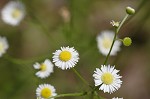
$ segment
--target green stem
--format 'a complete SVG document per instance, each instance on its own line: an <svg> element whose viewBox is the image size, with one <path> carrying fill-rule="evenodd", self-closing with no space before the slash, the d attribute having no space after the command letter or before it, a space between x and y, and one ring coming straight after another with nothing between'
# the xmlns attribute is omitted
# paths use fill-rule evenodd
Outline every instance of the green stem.
<svg viewBox="0 0 150 99"><path fill-rule="evenodd" d="M97 98L95 99L101 99L97 92L96 91L94 92L95 98L93 99Z"/></svg>
<svg viewBox="0 0 150 99"><path fill-rule="evenodd" d="M115 36L114 36L112 44L108 54L104 62L104 64L105 66L108 60L112 49L117 35L117 33L115 33Z"/></svg>
<svg viewBox="0 0 150 99"><path fill-rule="evenodd" d="M121 22L116 30L116 34L118 34L119 31L122 26L128 17L129 15L127 13Z"/></svg>
<svg viewBox="0 0 150 99"><path fill-rule="evenodd" d="M77 96L83 96L87 94L87 92L83 92L79 93L75 93L63 94L58 95L50 97L51 98L47 98L47 99L56 98L64 97Z"/></svg>
<svg viewBox="0 0 150 99"><path fill-rule="evenodd" d="M115 28L115 33L111 47L108 54L107 54L106 58L104 62L104 64L105 66L109 58L111 52L114 44L117 37L117 33L118 34L120 29L128 17L130 15L127 14L123 19L117 28ZM98 86L94 88L93 91L93 92L97 90L99 86ZM103 98L102 97L102 99L103 99Z"/></svg>
<svg viewBox="0 0 150 99"><path fill-rule="evenodd" d="M106 57L105 62L104 60L104 64L105 66L109 58L111 52L116 39L117 35L118 34L120 29L128 17L130 15L127 14L123 19L119 25L118 28L115 29L115 36L114 36L112 44L108 54Z"/></svg>
<svg viewBox="0 0 150 99"><path fill-rule="evenodd" d="M38 57L33 57L29 59L25 59L15 58L7 54L3 57L3 58L7 60L8 61L12 62L12 63L20 65L27 64L31 64L35 62L36 61L41 61L45 59L45 58L49 58L48 54Z"/></svg>
<svg viewBox="0 0 150 99"><path fill-rule="evenodd" d="M72 69L76 75L80 78L82 82L89 86L88 82L75 70L77 69L72 68Z"/></svg>

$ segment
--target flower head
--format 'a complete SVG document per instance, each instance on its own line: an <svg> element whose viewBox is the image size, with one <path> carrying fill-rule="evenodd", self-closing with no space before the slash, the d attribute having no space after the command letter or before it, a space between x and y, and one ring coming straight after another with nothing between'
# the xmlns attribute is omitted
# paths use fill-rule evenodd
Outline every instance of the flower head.
<svg viewBox="0 0 150 99"><path fill-rule="evenodd" d="M24 18L25 14L25 8L23 4L21 2L17 1L10 1L9 3L5 5L5 6L2 10L1 12L2 16L2 20L6 23L14 26L18 25L23 18Z"/></svg>
<svg viewBox="0 0 150 99"><path fill-rule="evenodd" d="M37 72L36 75L41 78L45 78L49 76L53 71L53 65L49 59L46 59L43 63L39 64L40 63L36 63L32 66L36 69L37 69L41 70Z"/></svg>
<svg viewBox="0 0 150 99"><path fill-rule="evenodd" d="M38 99L44 99L48 98L52 96L56 96L58 94L55 93L55 89L52 85L48 84L43 84L39 85L39 86L36 90L36 94ZM50 98L53 99L55 98Z"/></svg>
<svg viewBox="0 0 150 99"><path fill-rule="evenodd" d="M0 57L5 53L9 46L6 38L5 37L1 37L0 35Z"/></svg>
<svg viewBox="0 0 150 99"><path fill-rule="evenodd" d="M122 99L124 98L119 98L117 97L115 98L116 97L112 98L113 99Z"/></svg>
<svg viewBox="0 0 150 99"><path fill-rule="evenodd" d="M99 50L102 54L106 56L108 54L112 44L114 36L115 35L113 31L111 31L105 30L107 31L102 31L97 37L97 42ZM119 50L120 50L121 42L119 41L115 41L114 45L110 54L111 55L116 55Z"/></svg>
<svg viewBox="0 0 150 99"><path fill-rule="evenodd" d="M61 47L61 49L60 50L56 50L53 54L54 54L53 59L53 61L57 67L62 69L63 70L68 69L69 67L69 69L75 66L77 63L79 59L79 55L77 51L72 47L71 48L69 47Z"/></svg>
<svg viewBox="0 0 150 99"><path fill-rule="evenodd" d="M117 74L117 73L120 71L113 68L115 67L108 65L109 66L102 65L101 68L102 69L96 68L96 72L95 70L93 76L94 78L95 86L100 86L99 89L99 90L103 90L105 94L105 92L107 92L111 94L112 93L119 89L121 87L122 81L119 79L123 77Z"/></svg>

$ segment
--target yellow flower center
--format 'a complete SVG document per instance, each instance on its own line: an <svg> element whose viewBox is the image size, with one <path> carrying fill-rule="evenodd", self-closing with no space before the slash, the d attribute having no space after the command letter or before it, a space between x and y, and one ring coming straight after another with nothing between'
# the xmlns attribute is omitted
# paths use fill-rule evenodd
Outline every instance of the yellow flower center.
<svg viewBox="0 0 150 99"><path fill-rule="evenodd" d="M104 48L109 49L111 47L112 41L112 40L108 38L104 38L103 43L102 43L104 47Z"/></svg>
<svg viewBox="0 0 150 99"><path fill-rule="evenodd" d="M2 52L4 48L4 46L0 41L0 52Z"/></svg>
<svg viewBox="0 0 150 99"><path fill-rule="evenodd" d="M70 60L72 55L71 54L69 51L62 51L59 56L60 60L65 61L66 61Z"/></svg>
<svg viewBox="0 0 150 99"><path fill-rule="evenodd" d="M42 70L40 71L45 71L47 68L45 64L41 64L40 69Z"/></svg>
<svg viewBox="0 0 150 99"><path fill-rule="evenodd" d="M105 84L108 84L106 85L112 84L114 76L113 78L113 75L110 73L104 73L101 77L102 82Z"/></svg>
<svg viewBox="0 0 150 99"><path fill-rule="evenodd" d="M43 90L42 88L41 95L43 98L47 98L51 96L52 94L51 90L48 88L44 88Z"/></svg>
<svg viewBox="0 0 150 99"><path fill-rule="evenodd" d="M18 9L14 9L12 12L12 17L16 19L17 18L21 16L21 11Z"/></svg>

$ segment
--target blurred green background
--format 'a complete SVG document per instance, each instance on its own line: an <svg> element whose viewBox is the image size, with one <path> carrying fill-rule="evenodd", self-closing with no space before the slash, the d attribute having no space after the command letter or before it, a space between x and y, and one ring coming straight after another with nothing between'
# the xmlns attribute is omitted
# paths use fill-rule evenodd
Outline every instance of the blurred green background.
<svg viewBox="0 0 150 99"><path fill-rule="evenodd" d="M125 9L128 5L136 9L136 14L125 23L119 34L120 39L126 36L131 37L133 41L132 46L128 47L122 46L120 51L117 56L110 58L108 64L116 65L116 68L120 70L120 75L122 75L123 84L119 90L112 94L105 94L101 91L99 91L101 95L107 99L111 99L113 97L124 97L124 99L150 99L150 55L150 11L150 0L20 0L25 4L26 8L26 15L24 19L19 26L14 27L6 24L0 19L0 35L7 37L9 44L9 48L7 52L0 59L0 99L36 99L35 91L38 85L44 83L50 83L55 87L58 94L64 93L79 92L88 89L87 86L82 83L73 72L71 69L63 71L55 66L54 72L51 76L46 79L42 80L35 76L36 70L34 70L33 65L36 62L43 62L47 58L52 59L52 53L56 50L63 46L74 46L76 50L78 50L80 57L79 63L75 67L91 85L94 85L93 79L92 75L95 68L100 66L104 62L105 58L98 50L97 46L96 37L98 33L103 30L111 29L110 20L121 21L125 15ZM0 0L0 10L10 1L8 0ZM62 99L88 99L88 95L87 97L71 97L59 98Z"/></svg>

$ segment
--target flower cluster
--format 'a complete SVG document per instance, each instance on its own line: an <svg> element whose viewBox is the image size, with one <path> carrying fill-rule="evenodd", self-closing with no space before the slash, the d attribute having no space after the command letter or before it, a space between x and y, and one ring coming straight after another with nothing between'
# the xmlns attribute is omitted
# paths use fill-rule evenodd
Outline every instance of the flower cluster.
<svg viewBox="0 0 150 99"><path fill-rule="evenodd" d="M119 75L119 70L115 69L115 66L107 65L105 65L107 61L109 56L113 56L118 54L117 53L119 50L120 52L122 41L124 45L127 46L131 45L132 40L128 37L125 37L123 40L118 38L117 35L119 30L115 30L118 32L114 32L109 30L104 30L106 31L103 31L99 34L98 35L96 39L98 48L101 53L102 54L106 56L106 60L105 60L104 64L102 64L100 68L96 68L93 75L95 84L95 88L101 90L105 93L110 93L110 94L118 90L121 86L123 81L121 80L122 76ZM61 70L66 70L74 67L77 63L79 59L79 54L73 47L69 47L61 47L61 49L57 50L53 53L53 61L56 67L63 69ZM45 78L49 76L53 71L53 65L48 59L43 62L45 63L40 64L38 63L34 64L34 68L37 69L41 70L37 72L36 75L41 78ZM55 91L54 87L49 84L42 84L41 86L40 84L36 91L37 97L41 99L49 98L49 97L57 95L55 92ZM124 21L120 22L118 22L112 21L111 23L115 28L116 29L120 29L120 28ZM80 74L77 74L82 81L85 82L85 81L81 76ZM115 97L111 99L124 99L122 98L115 98ZM126 16L124 20L127 18ZM76 71L75 71L76 73L78 72Z"/></svg>
<svg viewBox="0 0 150 99"><path fill-rule="evenodd" d="M25 15L25 7L23 3L18 1L11 1L9 2L2 8L1 13L1 17L4 23L5 22L7 24L14 26L19 25L19 24L24 17ZM8 42L6 38L7 37L4 37L0 36L0 56L1 58L3 54L7 52L6 51L9 47Z"/></svg>
<svg viewBox="0 0 150 99"><path fill-rule="evenodd" d="M107 30L100 32L96 38L99 51L102 55L106 56L106 61L97 68L96 69L93 74L95 86L94 85L94 90L97 89L101 90L105 93L110 93L110 94L118 90L121 86L123 81L121 80L122 76L119 75L119 70L115 69L115 66L107 65L106 64L109 56L115 56L121 49L121 47L122 41L125 46L130 46L132 42L132 41L129 37L125 37L123 40L118 38L117 35L120 28L124 21L120 22L111 21L112 26L115 27L116 31L115 32L108 30ZM77 50L76 51L74 47L68 47L70 46L65 47L62 47L53 53L52 61L52 63L50 59L45 59L45 61L40 63L41 62L35 62L35 64L33 64L33 68L37 70L38 71L34 74L39 78L44 79L48 78L54 71L54 66L55 66L63 70L74 68L77 64L79 60L79 54ZM5 5L1 12L2 18L3 21L8 24L13 26L17 26L25 16L25 6L22 2L16 1L10 1L9 3ZM37 87L36 92L37 99L45 99L49 98L53 99L57 95L56 90L51 84L47 84L43 83L45 84L41 84ZM5 53L9 46L6 38L0 36L0 57ZM126 10L127 14L130 15L134 14L136 12L131 7L127 7ZM85 82L85 81L77 71L75 71L76 73L83 82ZM122 98L115 98L115 97L111 99L124 99ZM62 12L65 13L65 17L67 12ZM126 16L124 20L126 20ZM69 16L69 14L66 15Z"/></svg>
<svg viewBox="0 0 150 99"><path fill-rule="evenodd" d="M74 67L77 63L79 59L79 55L77 51L73 48L75 47L71 47L67 46L69 47L61 47L61 49L60 50L56 50L53 54L54 54L52 58L53 58L53 61L56 67L57 66L59 68L63 69L61 70L66 70ZM41 79L49 77L52 72L53 74L53 66L52 62L48 59L47 59L42 63L41 64L37 62L32 66L36 69L39 70L35 75L38 77L42 78ZM56 96L57 95L55 91L55 89L52 85L48 84L41 84L36 90L36 94L38 99L44 99L48 98L52 96Z"/></svg>
<svg viewBox="0 0 150 99"><path fill-rule="evenodd" d="M116 70L114 66L109 66L111 65L105 66L107 65L102 65L100 69L98 68L96 68L96 72L95 70L93 76L94 78L95 86L100 86L99 89L99 90L103 90L105 94L105 92L112 93L119 89L121 87L122 81L119 79L123 77L118 74L119 70ZM73 47L69 47L70 46L66 47L61 47L61 49L60 50L56 50L53 54L54 54L52 58L53 58L53 61L56 67L63 69L61 70L66 70L74 67L77 63L79 59L79 54ZM43 63L39 64L40 63L36 63L32 66L36 69L37 69L41 70L37 72L36 75L37 76L41 78L47 78L53 71L53 65L49 59L46 59ZM42 84L37 88L36 93L37 97L41 99L44 99L49 97L54 96L56 95L55 90L55 89L52 85L48 84Z"/></svg>

